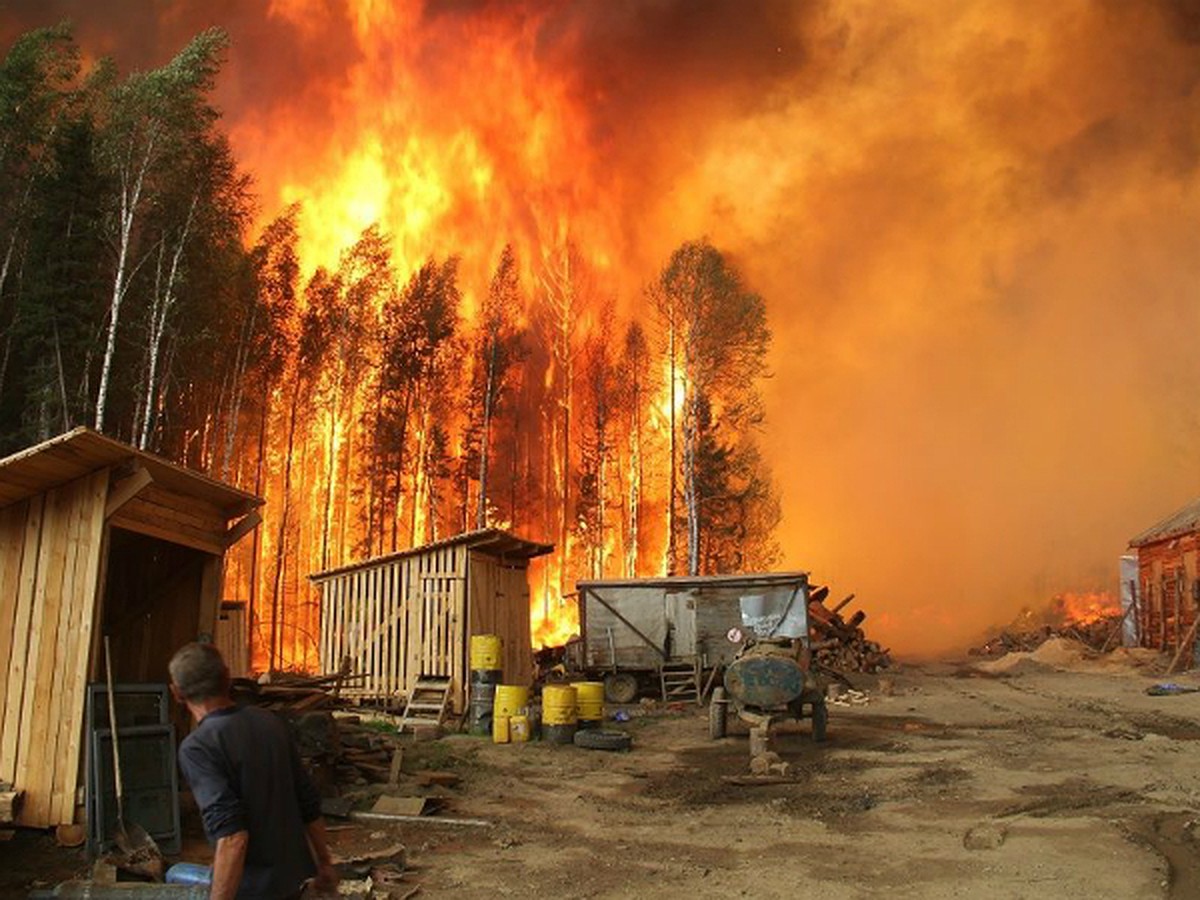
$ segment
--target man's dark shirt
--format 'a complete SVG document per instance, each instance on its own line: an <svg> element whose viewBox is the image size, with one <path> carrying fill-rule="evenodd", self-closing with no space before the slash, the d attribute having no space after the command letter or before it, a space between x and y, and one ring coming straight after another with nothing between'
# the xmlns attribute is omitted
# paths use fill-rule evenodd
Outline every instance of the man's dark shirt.
<svg viewBox="0 0 1200 900"><path fill-rule="evenodd" d="M230 707L209 712L180 746L179 763L201 811L204 828L210 842L246 830L249 836L244 873L237 897L241 900L268 900L295 895L304 880L316 874L304 826L320 816L320 797L303 767L285 723L273 713L253 707Z"/></svg>

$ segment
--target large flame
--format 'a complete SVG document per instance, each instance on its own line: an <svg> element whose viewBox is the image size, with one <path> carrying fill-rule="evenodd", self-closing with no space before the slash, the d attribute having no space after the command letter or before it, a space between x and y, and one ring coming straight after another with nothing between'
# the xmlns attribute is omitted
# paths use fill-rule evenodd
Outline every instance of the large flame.
<svg viewBox="0 0 1200 900"><path fill-rule="evenodd" d="M1111 588L1126 539L1196 494L1194 398L1200 394L1191 336L1200 328L1200 151L1200 44L1193 5L1177 0L1130 3L916 0L887 3L530 3L273 0L268 4L223 4L234 43L220 98L239 158L258 180L264 221L290 200L301 200L304 269L330 264L373 221L392 235L401 279L428 255L462 254L466 313L475 307L502 245L517 243L526 286L535 286L544 255L571 237L625 316L643 307L643 286L679 242L703 234L731 252L768 303L775 348L763 443L782 490L784 564L854 588L871 615L872 635L900 652L961 645L989 622L1005 620L1031 596ZM74 0L82 42L134 69L159 64L213 17L209 3L95 5ZM340 457L334 488L341 500L353 437L305 445L296 483L301 509L325 509L324 471ZM570 585L555 571L533 601L536 632L561 636L553 611L569 608ZM316 558L314 522L306 520L282 581L295 599ZM276 416L262 559L275 551L280 437ZM663 485L652 485L658 500L639 567L647 573L661 565ZM23 26L44 22L43 4L12 3ZM311 619L296 620L284 636L300 657Z"/></svg>

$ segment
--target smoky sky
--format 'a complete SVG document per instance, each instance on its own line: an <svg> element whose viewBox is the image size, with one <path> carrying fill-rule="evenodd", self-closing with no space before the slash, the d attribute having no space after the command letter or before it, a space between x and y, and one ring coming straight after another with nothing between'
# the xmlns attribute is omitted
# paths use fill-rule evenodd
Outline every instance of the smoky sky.
<svg viewBox="0 0 1200 900"><path fill-rule="evenodd" d="M1115 590L1116 560L1129 538L1200 493L1200 363L1194 350L1200 317L1200 0L986 0L896 0L887 4L779 2L510 3L437 0L364 42L352 8L335 0L290 0L292 15L271 14L269 3L32 0L0 6L0 41L25 29L71 18L86 54L113 56L123 71L161 65L203 27L221 25L233 41L217 98L263 188L268 212L282 205L277 184L317 177L353 148L353 134L390 107L351 108L360 85L404 97L414 131L469 126L505 181L486 202L454 198L441 223L448 229L544 228L545 207L559 203L604 222L626 273L618 287L624 311L636 310L645 283L675 245L705 235L730 255L766 301L774 335L765 427L756 436L774 470L784 512L781 563L862 598L869 633L903 650L942 650L1062 591ZM565 96L581 122L536 170L529 161L522 123L481 107L479 96L538 114ZM515 75L480 58L503 49L521 63ZM387 134L398 141L408 123L400 120ZM492 81L464 84L464 70Z"/></svg>

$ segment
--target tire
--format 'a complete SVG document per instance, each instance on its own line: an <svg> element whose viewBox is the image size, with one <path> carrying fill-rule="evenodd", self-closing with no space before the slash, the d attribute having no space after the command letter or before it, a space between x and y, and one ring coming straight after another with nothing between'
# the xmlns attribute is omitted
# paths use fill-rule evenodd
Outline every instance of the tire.
<svg viewBox="0 0 1200 900"><path fill-rule="evenodd" d="M719 687L713 690L709 706L709 735L711 740L718 740L724 738L727 732L727 706L725 688Z"/></svg>
<svg viewBox="0 0 1200 900"><path fill-rule="evenodd" d="M575 732L573 741L576 746L588 749L610 751L627 751L631 749L632 739L628 733L622 731L610 729L588 729Z"/></svg>
<svg viewBox="0 0 1200 900"><path fill-rule="evenodd" d="M627 673L615 673L604 676L604 686L605 700L610 703L619 704L628 704L634 702L638 693L638 681L634 675Z"/></svg>
<svg viewBox="0 0 1200 900"><path fill-rule="evenodd" d="M824 742L827 737L828 709L825 700L823 699L812 704L812 737L815 742Z"/></svg>

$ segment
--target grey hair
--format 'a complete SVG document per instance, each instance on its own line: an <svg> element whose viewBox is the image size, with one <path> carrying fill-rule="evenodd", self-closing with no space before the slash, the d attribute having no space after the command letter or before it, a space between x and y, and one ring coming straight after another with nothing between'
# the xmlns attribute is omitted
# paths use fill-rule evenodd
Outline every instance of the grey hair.
<svg viewBox="0 0 1200 900"><path fill-rule="evenodd" d="M197 701L224 696L228 689L228 669L218 649L213 644L193 642L184 646L175 653L168 666L171 679L185 700Z"/></svg>

